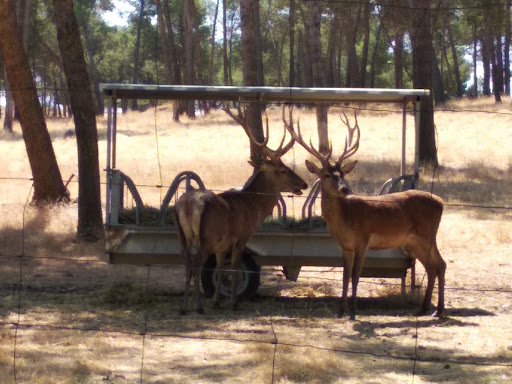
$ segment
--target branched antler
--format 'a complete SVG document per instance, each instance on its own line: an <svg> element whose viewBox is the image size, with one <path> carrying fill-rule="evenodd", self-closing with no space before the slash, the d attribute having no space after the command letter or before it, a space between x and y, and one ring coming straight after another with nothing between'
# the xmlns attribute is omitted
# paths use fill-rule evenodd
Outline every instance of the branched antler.
<svg viewBox="0 0 512 384"><path fill-rule="evenodd" d="M345 144L343 152L339 157L336 163L339 165L343 162L342 161L347 159L356 153L359 147L360 131L357 118L357 113L358 112L354 111L355 122L355 126L351 127L349 120L344 111L343 113L343 117L340 116L340 118L345 125L346 125L348 130L348 134L345 140ZM357 141L353 142L355 135Z"/></svg>
<svg viewBox="0 0 512 384"><path fill-rule="evenodd" d="M241 125L252 144L264 155L274 161L278 160L293 147L295 140L292 136L290 141L285 146L286 132L286 126L284 129L284 133L280 143L277 149L273 150L268 147L269 135L269 124L268 117L265 113L266 121L266 127L263 142L258 142L249 127L246 114L241 111L240 107L238 107L238 115L235 115L228 107L224 107L224 111L238 123Z"/></svg>
<svg viewBox="0 0 512 384"><path fill-rule="evenodd" d="M317 158L323 164L328 164L330 158L332 154L332 146L329 146L329 150L326 154L322 154L320 151L316 150L313 144L311 138L309 145L305 142L302 136L300 128L300 120L297 121L297 132L295 131L293 121L293 106L289 106L289 122L286 120L285 107L283 106L282 116L283 122L286 128L290 133L295 140L305 149L311 154Z"/></svg>

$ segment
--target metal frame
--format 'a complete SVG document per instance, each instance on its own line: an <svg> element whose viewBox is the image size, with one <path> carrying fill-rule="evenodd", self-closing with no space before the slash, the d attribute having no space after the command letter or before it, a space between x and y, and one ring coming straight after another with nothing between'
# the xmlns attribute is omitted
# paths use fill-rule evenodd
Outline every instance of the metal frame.
<svg viewBox="0 0 512 384"><path fill-rule="evenodd" d="M111 171L116 168L117 99L158 99L167 100L176 99L236 101L245 102L287 102L291 103L326 104L349 102L365 102L402 104L402 154L400 176L405 176L406 168L406 125L407 105L414 104L415 135L414 178L419 177L419 155L420 104L422 99L430 95L430 91L426 89L395 89L363 88L310 88L288 87L247 87L225 86L194 86L160 85L112 84L102 84L101 88L104 94L108 99L106 172L107 172L106 202L107 222L109 222L110 215Z"/></svg>

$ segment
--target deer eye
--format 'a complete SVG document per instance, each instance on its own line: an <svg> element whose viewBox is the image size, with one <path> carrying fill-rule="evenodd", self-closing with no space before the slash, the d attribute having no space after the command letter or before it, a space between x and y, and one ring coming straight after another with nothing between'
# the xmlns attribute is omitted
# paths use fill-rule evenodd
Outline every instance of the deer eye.
<svg viewBox="0 0 512 384"><path fill-rule="evenodd" d="M331 178L331 174L327 173L325 173L324 177L325 175L325 178Z"/></svg>

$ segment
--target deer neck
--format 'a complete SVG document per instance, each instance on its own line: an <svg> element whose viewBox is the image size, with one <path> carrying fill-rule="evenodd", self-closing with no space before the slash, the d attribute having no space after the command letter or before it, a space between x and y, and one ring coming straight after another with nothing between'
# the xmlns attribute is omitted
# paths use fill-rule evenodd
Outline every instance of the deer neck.
<svg viewBox="0 0 512 384"><path fill-rule="evenodd" d="M268 179L262 171L256 171L249 179L243 187L242 191L245 192L260 204L266 208L271 211L278 201L280 192L275 184Z"/></svg>
<svg viewBox="0 0 512 384"><path fill-rule="evenodd" d="M321 201L322 215L326 218L330 215L334 215L339 216L340 210L343 211L342 207L345 205L347 196L345 193L335 190L331 187L326 187L322 182L321 187L322 197Z"/></svg>

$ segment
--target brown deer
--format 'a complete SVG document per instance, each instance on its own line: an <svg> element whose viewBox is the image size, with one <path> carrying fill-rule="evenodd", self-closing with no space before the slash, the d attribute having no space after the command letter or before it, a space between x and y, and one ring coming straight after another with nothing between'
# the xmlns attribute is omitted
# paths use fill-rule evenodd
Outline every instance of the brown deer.
<svg viewBox="0 0 512 384"><path fill-rule="evenodd" d="M234 310L237 306L236 287L238 270L240 266L242 252L247 242L266 217L270 214L277 203L281 192L289 192L299 195L308 187L306 182L282 162L281 158L294 144L293 137L285 146L286 127L280 145L275 151L267 147L269 136L268 119L266 127L266 137L263 143L258 143L251 133L246 120L240 116L236 116L227 110L228 114L241 124L253 145L264 155L248 162L254 167L254 173L247 181L241 190L230 190L217 194L210 191L201 191L197 190L184 193L178 200L175 207L175 216L182 253L185 258L186 270L184 299L181 313L185 314L188 309L188 300L191 278L194 277L196 307L198 314L203 312L199 289L199 277L200 269L210 254L216 254L217 284L213 301L213 307L219 307L219 291L226 254L231 254L232 277L231 282L231 305Z"/></svg>
<svg viewBox="0 0 512 384"><path fill-rule="evenodd" d="M436 277L438 278L438 306L433 316L441 316L444 310L444 289L446 264L439 252L436 242L436 237L443 210L443 203L440 197L426 192L413 190L378 196L360 196L352 194L344 177L355 167L357 160L342 165L343 161L355 154L359 145L360 131L355 113L355 126L351 127L346 114L342 120L348 129L348 134L343 152L335 162L331 161L332 145L324 155L315 149L311 141L309 145L303 141L299 123L295 132L292 117L292 110L290 109L288 123L283 109L283 121L294 139L320 162L320 167L316 166L313 162L306 160L307 169L320 179L322 195L321 205L323 217L327 224L328 230L341 247L344 261L343 278L343 286L339 318L348 310L347 292L350 278L352 279L352 298L350 318L355 320L357 288L367 250L390 249L400 247L420 261L425 268L428 277L428 281L423 303L419 314L424 315L429 309Z"/></svg>

